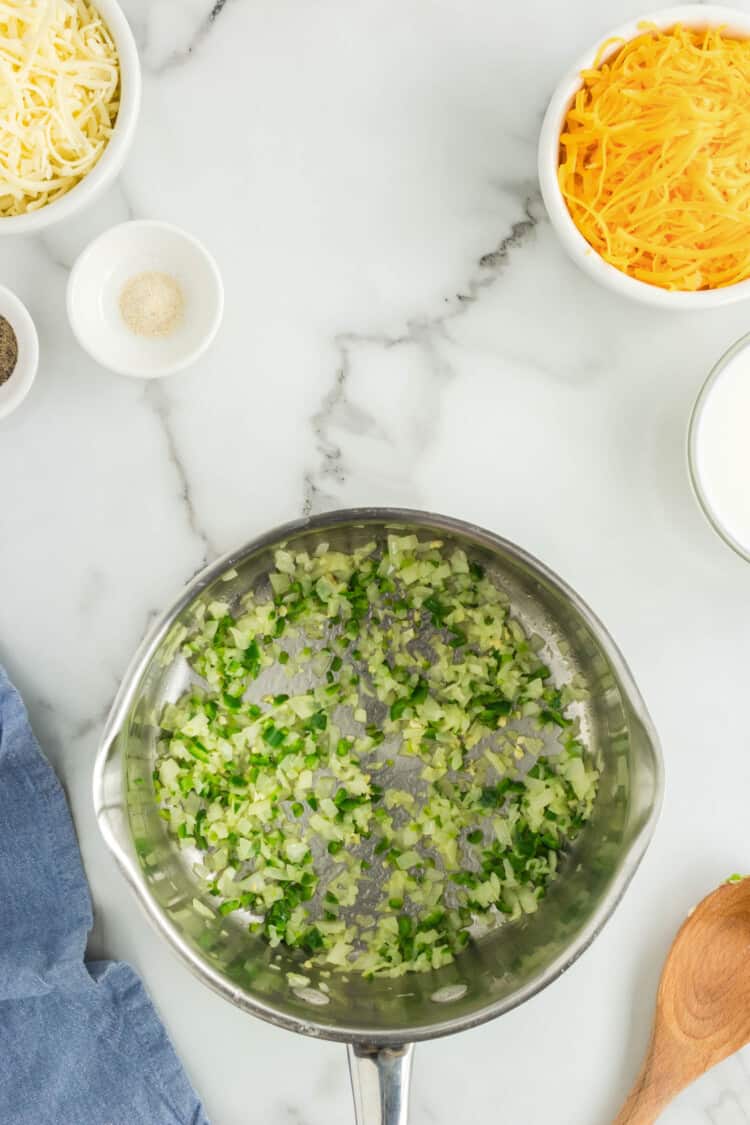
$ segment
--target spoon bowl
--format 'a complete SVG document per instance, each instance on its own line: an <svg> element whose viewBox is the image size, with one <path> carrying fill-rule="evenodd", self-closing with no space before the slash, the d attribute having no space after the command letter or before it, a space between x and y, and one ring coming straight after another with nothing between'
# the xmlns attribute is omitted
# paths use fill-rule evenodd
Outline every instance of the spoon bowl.
<svg viewBox="0 0 750 1125"><path fill-rule="evenodd" d="M648 1052L635 1084L614 1125L651 1125L671 1100L699 1076L750 1043L750 878L726 883L702 900L682 925L668 955L658 989L655 1018Z"/></svg>

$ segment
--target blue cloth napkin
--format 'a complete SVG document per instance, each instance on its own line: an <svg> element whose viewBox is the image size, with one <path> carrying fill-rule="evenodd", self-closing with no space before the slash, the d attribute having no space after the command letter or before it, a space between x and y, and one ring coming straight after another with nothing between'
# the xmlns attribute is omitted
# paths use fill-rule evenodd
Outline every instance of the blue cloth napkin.
<svg viewBox="0 0 750 1125"><path fill-rule="evenodd" d="M92 906L70 815L62 788L36 741L20 698L0 666L0 1122L4 1125L207 1125L207 1119L138 976L128 964L114 962L84 962L87 934L93 923Z"/></svg>

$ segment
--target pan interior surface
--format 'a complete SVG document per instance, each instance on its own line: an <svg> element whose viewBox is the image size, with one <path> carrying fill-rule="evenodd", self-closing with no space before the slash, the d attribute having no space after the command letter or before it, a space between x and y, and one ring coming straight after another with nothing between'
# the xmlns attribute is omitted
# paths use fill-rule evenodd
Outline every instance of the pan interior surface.
<svg viewBox="0 0 750 1125"><path fill-rule="evenodd" d="M120 731L113 768L124 769L126 815L133 854L157 924L204 979L240 1006L275 1022L315 1035L378 1042L418 1039L471 1024L512 1007L553 979L594 936L615 904L640 856L633 858L634 845L652 818L659 787L657 755L638 704L622 681L628 676L598 623L556 579L516 549L486 533L439 518L410 514L410 519L392 522L374 518L349 521L328 517L295 531L283 541L288 549L313 551L320 542L345 553L390 533L415 532L421 538L440 538L448 550L462 548L510 598L512 612L528 632L544 639L543 655L559 684L577 675L587 687L587 699L575 704L588 754L601 773L593 814L567 854L536 913L503 925L468 946L454 963L430 972L370 980L335 971L325 976L300 968L305 955L279 947L272 950L260 936L248 934L246 922L231 915L218 918L197 886L190 859L177 846L159 815L152 782L163 705L177 700L195 678L180 650L198 605L220 599L233 604L249 591L264 587L279 540L259 541L201 584L157 640L146 659ZM279 669L271 669L249 688L248 698L280 690ZM286 977L289 972L310 977L308 985L294 987Z"/></svg>

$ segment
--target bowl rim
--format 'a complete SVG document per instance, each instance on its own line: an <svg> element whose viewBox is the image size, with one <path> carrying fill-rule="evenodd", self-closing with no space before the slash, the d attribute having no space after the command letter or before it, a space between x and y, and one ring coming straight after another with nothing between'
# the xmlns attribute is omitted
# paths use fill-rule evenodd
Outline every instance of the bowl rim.
<svg viewBox="0 0 750 1125"><path fill-rule="evenodd" d="M12 414L25 400L35 380L38 368L39 354L38 333L33 319L28 309L21 299L11 289L0 285L0 315L6 316L15 332L20 346L27 352L24 363L18 363L5 384L0 389L0 421Z"/></svg>
<svg viewBox="0 0 750 1125"><path fill-rule="evenodd" d="M688 27L725 26L750 39L750 13L720 5L691 4L668 7L636 17L599 37L595 45L586 50L566 72L557 85L549 101L540 132L537 152L540 189L552 226L570 257L586 273L600 284L634 300L665 309L692 311L713 308L750 298L750 278L722 288L695 292L663 289L632 277L605 261L587 241L574 222L560 191L557 175L560 131L570 103L581 86L581 71L591 67L602 44L610 39L627 41L642 33L642 23L651 23L663 29L681 23ZM614 41L602 57L608 57L620 48L621 44Z"/></svg>
<svg viewBox="0 0 750 1125"><path fill-rule="evenodd" d="M374 1046L392 1046L435 1038L480 1025L515 1008L543 990L577 961L603 929L631 882L653 836L663 804L664 766L659 737L624 657L600 619L565 581L538 559L509 540L469 522L421 510L371 507L330 511L282 524L225 554L198 572L146 634L126 671L102 734L93 770L93 799L95 816L102 836L144 911L156 929L198 979L239 1008L279 1027L320 1038L346 1043L365 1042ZM137 693L143 673L176 619L203 590L226 572L238 567L246 557L300 533L327 529L340 523L391 523L462 534L493 551L503 550L525 565L567 597L586 622L617 675L618 683L652 752L653 797L646 814L641 819L600 904L567 948L526 986L501 1001L480 1005L460 1017L438 1019L433 1024L371 1031L361 1025L331 1025L290 1015L233 983L185 941L152 896L134 853L129 828L119 830L110 810L121 808L107 797L107 772L119 757L118 738Z"/></svg>
<svg viewBox="0 0 750 1125"><path fill-rule="evenodd" d="M132 30L118 0L89 0L105 21L115 43L120 66L121 95L117 118L112 134L100 158L89 173L63 196L35 211L16 216L0 218L0 236L35 233L69 217L83 207L119 174L134 137L140 109L142 92L142 80L139 56Z"/></svg>
<svg viewBox="0 0 750 1125"><path fill-rule="evenodd" d="M744 545L735 538L719 518L702 483L698 463L699 432L703 414L714 388L728 367L738 354L750 348L750 333L747 333L734 342L721 356L713 366L701 387L692 408L688 425L686 446L688 473L693 495L712 529L730 548L746 562L750 562L750 546Z"/></svg>
<svg viewBox="0 0 750 1125"><path fill-rule="evenodd" d="M172 223L151 219L132 219L109 227L85 246L71 268L66 285L66 307L68 319L75 338L83 350L101 366L119 375L149 380L161 378L181 371L193 364L204 354L214 340L223 319L225 297L222 276L215 258L202 241L189 232ZM157 370L146 371L110 358L91 345L85 334L81 332L76 294L78 280L90 257L101 245L126 228L165 231L189 244L196 250L203 261L211 278L215 295L215 309L209 326L198 344L178 359L165 364Z"/></svg>

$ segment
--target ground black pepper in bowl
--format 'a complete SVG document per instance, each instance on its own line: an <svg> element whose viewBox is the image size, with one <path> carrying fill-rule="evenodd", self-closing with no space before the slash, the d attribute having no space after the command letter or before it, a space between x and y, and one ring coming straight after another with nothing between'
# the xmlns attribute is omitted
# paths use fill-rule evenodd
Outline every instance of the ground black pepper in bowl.
<svg viewBox="0 0 750 1125"><path fill-rule="evenodd" d="M18 358L18 343L15 331L9 321L4 317L0 315L0 386L10 378L16 366Z"/></svg>

